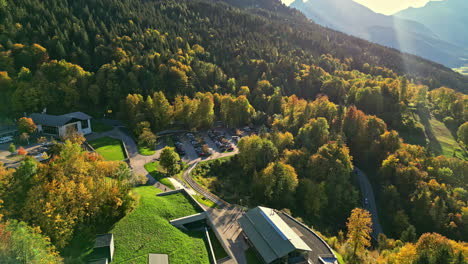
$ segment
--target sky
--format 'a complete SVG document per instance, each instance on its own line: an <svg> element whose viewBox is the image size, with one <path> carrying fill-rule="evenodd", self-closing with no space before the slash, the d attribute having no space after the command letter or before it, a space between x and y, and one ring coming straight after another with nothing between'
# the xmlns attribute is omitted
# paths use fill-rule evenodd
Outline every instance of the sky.
<svg viewBox="0 0 468 264"><path fill-rule="evenodd" d="M375 12L390 15L402 10L406 9L410 7L421 7L431 0L354 0L354 1L366 6L371 9ZM295 0L280 0L287 5L293 2ZM435 1L441 1L437 0ZM309 0L312 1L314 0Z"/></svg>

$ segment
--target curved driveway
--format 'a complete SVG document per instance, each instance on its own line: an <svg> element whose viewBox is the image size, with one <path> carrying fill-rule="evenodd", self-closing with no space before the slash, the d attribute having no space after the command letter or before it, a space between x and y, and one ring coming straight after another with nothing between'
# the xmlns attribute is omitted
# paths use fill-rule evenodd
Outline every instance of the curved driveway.
<svg viewBox="0 0 468 264"><path fill-rule="evenodd" d="M155 180L143 166L147 163L153 161L158 157L162 148L161 146L157 146L156 153L150 156L144 156L138 153L138 148L136 143L130 135L123 131L119 127L115 127L111 130L106 132L98 133L94 133L90 135L86 136L88 141L107 136L120 139L124 144L127 150L129 159L130 165L134 173L144 175L147 177L149 184L154 185L161 190L165 191L171 189L166 186Z"/></svg>

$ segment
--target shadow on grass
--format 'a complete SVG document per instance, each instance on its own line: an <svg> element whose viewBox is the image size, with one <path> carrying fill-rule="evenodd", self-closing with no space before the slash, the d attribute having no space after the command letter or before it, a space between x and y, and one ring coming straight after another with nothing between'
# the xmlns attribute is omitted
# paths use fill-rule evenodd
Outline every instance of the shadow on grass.
<svg viewBox="0 0 468 264"><path fill-rule="evenodd" d="M424 126L426 135L429 140L429 149L433 152L438 155L442 154L442 147L440 143L435 135L431 125L430 123L430 119L431 117L429 113L425 113L421 111L419 111L418 116L419 114L421 124Z"/></svg>
<svg viewBox="0 0 468 264"><path fill-rule="evenodd" d="M259 264L263 263L260 259L256 252L254 251L256 250L251 247L250 247L245 251L246 261L247 259L247 264Z"/></svg>
<svg viewBox="0 0 468 264"><path fill-rule="evenodd" d="M95 149L111 145L120 145L121 143L121 141L120 140L109 137L103 137L91 141L88 143L94 147Z"/></svg>
<svg viewBox="0 0 468 264"><path fill-rule="evenodd" d="M123 216L112 220L107 223L103 223L98 225L92 224L94 225L85 226L81 229L77 230L74 235L68 246L64 248L61 252L61 254L64 259L64 263L68 264L72 264L87 263L88 261L93 259L93 251L96 235L100 234L109 233L109 231L113 229L114 226Z"/></svg>
<svg viewBox="0 0 468 264"><path fill-rule="evenodd" d="M168 175L165 173L160 171L159 166L160 168L159 162L157 161L153 162L151 162L144 165L145 168L152 177L159 182L172 189L175 189L174 185L172 183L169 179Z"/></svg>
<svg viewBox="0 0 468 264"><path fill-rule="evenodd" d="M228 257L228 255L224 249L221 243L216 236L213 231L214 230L209 229L209 235L213 249L215 256L216 260L219 260Z"/></svg>

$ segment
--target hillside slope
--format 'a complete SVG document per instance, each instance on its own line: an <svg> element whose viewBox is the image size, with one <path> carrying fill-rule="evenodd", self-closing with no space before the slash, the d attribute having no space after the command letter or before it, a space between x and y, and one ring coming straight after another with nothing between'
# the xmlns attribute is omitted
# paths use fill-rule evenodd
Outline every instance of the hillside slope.
<svg viewBox="0 0 468 264"><path fill-rule="evenodd" d="M468 32L465 27L468 23L468 1L462 0L446 0L444 1L432 1L427 3L424 7L418 8L409 8L398 13L395 16L406 19L410 19L414 21L417 21L426 25L436 34L443 39L464 47L468 46Z"/></svg>
<svg viewBox="0 0 468 264"><path fill-rule="evenodd" d="M5 29L0 35L0 44L8 49L15 43L37 43L45 47L52 59L64 59L80 65L87 70L95 71L103 65L112 61L111 50L120 42L126 40L115 38L131 37L150 29L156 29L161 32L174 33L193 44L198 43L211 52L207 60L221 66L228 75L238 77L238 66L234 65L236 60L262 59L268 62L273 62L278 58L271 54L296 54L296 63L301 63L328 53L341 60L353 58L352 68L362 70L364 63L389 68L399 74L406 74L410 78L434 88L444 85L460 90L466 88L467 79L441 65L358 39L320 26L310 22L298 12L285 6L279 0L205 1L201 0L185 1L149 1L129 0L125 1L107 0L97 2L89 1L45 0L24 0L16 1L8 0L6 8L1 9L0 23ZM139 55L151 49L148 44L135 50L133 55ZM224 3L235 4L240 10ZM131 43L127 41L126 47L131 47Z"/></svg>

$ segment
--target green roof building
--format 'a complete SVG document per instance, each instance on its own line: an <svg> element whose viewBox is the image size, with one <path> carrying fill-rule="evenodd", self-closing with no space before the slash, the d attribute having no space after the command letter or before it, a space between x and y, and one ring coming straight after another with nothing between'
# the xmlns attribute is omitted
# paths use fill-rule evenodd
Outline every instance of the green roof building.
<svg viewBox="0 0 468 264"><path fill-rule="evenodd" d="M259 206L248 211L239 219L240 226L242 227L245 237L254 248L265 263L308 263L308 253L312 250L273 209Z"/></svg>

